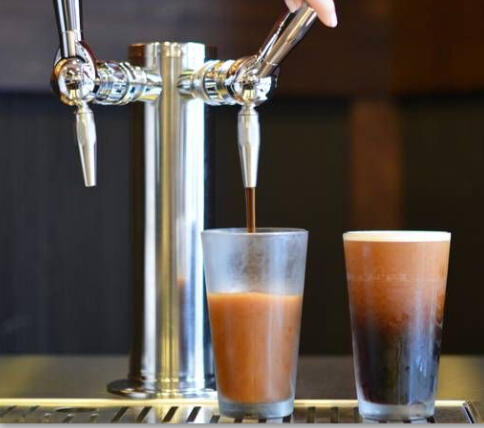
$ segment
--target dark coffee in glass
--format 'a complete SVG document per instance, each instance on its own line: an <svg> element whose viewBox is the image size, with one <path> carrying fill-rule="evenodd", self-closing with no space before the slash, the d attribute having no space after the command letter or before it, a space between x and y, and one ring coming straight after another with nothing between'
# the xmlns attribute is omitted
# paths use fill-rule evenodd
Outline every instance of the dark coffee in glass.
<svg viewBox="0 0 484 428"><path fill-rule="evenodd" d="M377 231L373 232L351 232L344 234L345 255L352 327L355 370L360 413L363 417L378 420L408 420L425 418L433 415L440 350L450 239L450 234L445 232Z"/></svg>

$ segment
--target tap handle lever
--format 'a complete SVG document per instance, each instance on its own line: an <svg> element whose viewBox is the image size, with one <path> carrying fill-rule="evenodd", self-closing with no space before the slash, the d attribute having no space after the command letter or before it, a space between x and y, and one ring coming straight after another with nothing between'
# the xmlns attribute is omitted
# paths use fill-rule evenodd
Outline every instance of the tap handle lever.
<svg viewBox="0 0 484 428"><path fill-rule="evenodd" d="M59 34L61 53L63 58L75 57L77 53L76 44L82 40L82 9L80 0L53 0Z"/></svg>
<svg viewBox="0 0 484 428"><path fill-rule="evenodd" d="M97 164L96 147L97 139L94 115L87 102L81 102L75 109L75 128L78 145L85 187L91 187L96 185L96 170Z"/></svg>
<svg viewBox="0 0 484 428"><path fill-rule="evenodd" d="M297 11L284 14L275 25L257 54L256 63L258 68L257 75L260 78L264 78L273 74L284 59L303 37L311 27L316 18L316 12L304 2Z"/></svg>

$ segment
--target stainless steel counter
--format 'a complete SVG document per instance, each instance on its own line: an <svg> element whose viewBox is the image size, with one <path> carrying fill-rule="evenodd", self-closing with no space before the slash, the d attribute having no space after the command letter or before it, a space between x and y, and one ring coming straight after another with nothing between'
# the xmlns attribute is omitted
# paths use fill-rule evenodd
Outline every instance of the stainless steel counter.
<svg viewBox="0 0 484 428"><path fill-rule="evenodd" d="M105 398L114 397L106 391L106 384L110 381L124 377L127 371L127 356L2 356L0 360L0 398ZM297 397L307 399L348 399L355 398L354 382L351 356L306 356L300 358L297 388ZM454 356L446 355L441 358L439 385L437 399L458 399L479 401L484 402L484 356Z"/></svg>

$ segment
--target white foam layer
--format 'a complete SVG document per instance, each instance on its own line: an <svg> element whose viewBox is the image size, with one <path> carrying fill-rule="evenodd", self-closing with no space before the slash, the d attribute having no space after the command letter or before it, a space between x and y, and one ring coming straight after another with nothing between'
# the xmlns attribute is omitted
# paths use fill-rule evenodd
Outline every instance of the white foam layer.
<svg viewBox="0 0 484 428"><path fill-rule="evenodd" d="M452 233L439 231L393 231L353 231L344 233L342 238L346 241L370 241L393 242L421 242L444 241L450 241Z"/></svg>

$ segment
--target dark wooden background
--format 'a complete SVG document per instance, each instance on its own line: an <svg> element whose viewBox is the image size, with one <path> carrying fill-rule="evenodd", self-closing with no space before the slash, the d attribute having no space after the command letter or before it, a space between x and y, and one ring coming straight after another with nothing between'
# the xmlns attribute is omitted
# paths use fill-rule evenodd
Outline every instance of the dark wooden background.
<svg viewBox="0 0 484 428"><path fill-rule="evenodd" d="M263 141L260 172L259 223L266 226L299 226L311 231L302 336L302 353L350 353L351 347L341 237L343 231L356 228L450 229L453 236L443 352L462 353L484 353L481 338L484 326L481 310L484 296L480 264L484 254L484 31L484 1L468 0L457 7L449 0L339 0L340 27L333 31L317 25L284 65L276 98L261 109ZM50 0L2 0L0 7L0 285L0 352L85 353L119 353L128 351L131 323L131 245L129 237L130 210L129 107L95 107L99 146L99 187L84 189L72 129L72 113L51 95L48 85L51 63L58 41ZM283 7L282 0L135 0L85 0L85 35L100 58L124 59L129 43L158 40L202 41L218 47L220 57L238 57L255 51ZM215 108L216 217L219 227L243 224L243 199L235 139L236 111L232 108Z"/></svg>

